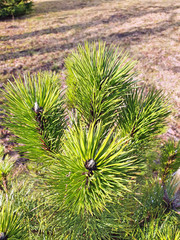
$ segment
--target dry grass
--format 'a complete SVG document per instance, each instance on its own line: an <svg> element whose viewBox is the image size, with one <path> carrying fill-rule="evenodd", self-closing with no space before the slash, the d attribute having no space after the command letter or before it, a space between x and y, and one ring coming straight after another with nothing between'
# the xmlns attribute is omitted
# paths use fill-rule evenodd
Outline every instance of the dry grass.
<svg viewBox="0 0 180 240"><path fill-rule="evenodd" d="M138 60L137 70L139 71L139 76L145 85L154 85L158 88L163 89L168 96L172 105L173 113L170 120L168 132L165 136L180 138L180 77L180 5L178 0L73 0L34 0L34 12L30 15L19 19L3 21L0 22L0 83L15 75L23 74L28 71L32 72L36 72L40 70L64 70L64 58L80 43L84 42L85 40L94 41L101 39L107 42L108 44L113 43L117 44L128 50L133 58Z"/></svg>

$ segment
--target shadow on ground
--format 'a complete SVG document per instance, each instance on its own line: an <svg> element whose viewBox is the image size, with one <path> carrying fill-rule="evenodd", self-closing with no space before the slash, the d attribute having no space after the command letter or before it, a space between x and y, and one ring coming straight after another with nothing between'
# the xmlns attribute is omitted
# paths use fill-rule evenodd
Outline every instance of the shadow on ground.
<svg viewBox="0 0 180 240"><path fill-rule="evenodd" d="M58 1L47 1L36 3L34 12L36 13L34 14L42 14L52 12L67 11L72 10L76 10L81 9L87 7L97 6L102 3L102 1L94 0L89 0L83 1L85 0L78 0L80 1L75 0L65 1L60 0ZM107 1L109 2L111 0Z"/></svg>
<svg viewBox="0 0 180 240"><path fill-rule="evenodd" d="M118 22L122 24L126 22L130 19L132 18L141 17L150 14L154 14L167 13L173 10L180 9L180 6L162 7L152 6L148 6L150 7L134 7L129 9L128 12L122 9L123 10L118 11L118 14L111 15L111 16L106 19L101 20L101 19L96 20L88 23L85 23L63 26L55 28L50 28L29 32L27 33L10 36L11 37L7 36L0 37L0 41L14 40L23 39L30 37L59 33L68 31L74 29L78 28L83 30L92 27L96 26L102 23L104 24L108 24L114 22L114 23L118 23ZM162 26L165 30L167 22L164 27ZM45 5L47 3L45 2L44 2ZM177 22L176 24L179 26ZM41 4L43 4L42 3L38 3Z"/></svg>
<svg viewBox="0 0 180 240"><path fill-rule="evenodd" d="M156 27L149 28L143 28L139 27L134 29L134 28L129 31L124 32L120 33L114 33L105 38L98 36L98 35L92 38L87 36L86 39L87 40L91 42L93 41L104 40L109 40L112 38L113 41L116 38L120 39L118 40L123 42L128 40L129 44L135 44L145 40L144 38L160 34L168 29L173 29L174 27L178 27L180 26L180 22L174 23L170 22L166 21L168 22L159 23ZM25 50L12 52L3 54L0 55L0 61L5 61L10 59L14 59L27 56L32 56L35 54L39 54L50 53L55 52L59 50L71 49L77 46L77 44L85 42L84 41L84 37L78 36L80 37L74 38L73 36L73 41L71 41L65 44L57 44L53 46L48 47L30 48ZM98 22L90 22L90 23L74 25L70 26L65 26L57 28L51 29L51 28L39 31L37 31L30 33L30 36L45 35L43 34L58 33L62 32L75 28L85 29L89 26L94 26L98 24ZM20 39L25 38L29 35L25 34L14 36L13 35L12 39Z"/></svg>

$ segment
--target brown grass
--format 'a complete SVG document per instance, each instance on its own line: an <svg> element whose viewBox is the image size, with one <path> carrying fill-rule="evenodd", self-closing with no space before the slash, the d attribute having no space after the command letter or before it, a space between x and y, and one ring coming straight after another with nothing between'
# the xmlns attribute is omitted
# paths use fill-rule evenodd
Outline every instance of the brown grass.
<svg viewBox="0 0 180 240"><path fill-rule="evenodd" d="M0 83L15 75L23 74L27 72L36 72L40 70L52 70L64 72L64 59L79 43L83 43L86 40L92 41L105 40L108 44L115 43L128 50L133 58L138 60L137 70L139 71L139 78L148 86L153 85L164 90L168 97L172 106L173 113L169 123L169 128L166 136L171 137L180 138L180 46L180 5L178 0L85 0L34 0L34 12L30 15L18 19L2 21L0 23Z"/></svg>

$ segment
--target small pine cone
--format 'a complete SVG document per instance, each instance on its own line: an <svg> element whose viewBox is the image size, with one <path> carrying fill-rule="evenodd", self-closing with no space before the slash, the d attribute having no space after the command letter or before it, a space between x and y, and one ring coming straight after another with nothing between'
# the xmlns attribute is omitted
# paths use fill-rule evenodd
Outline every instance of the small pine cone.
<svg viewBox="0 0 180 240"><path fill-rule="evenodd" d="M97 170L97 166L95 161L92 159L90 159L86 161L85 164L85 168L89 170L89 171L96 170Z"/></svg>
<svg viewBox="0 0 180 240"><path fill-rule="evenodd" d="M0 235L0 240L7 240L7 237L4 232L1 232Z"/></svg>

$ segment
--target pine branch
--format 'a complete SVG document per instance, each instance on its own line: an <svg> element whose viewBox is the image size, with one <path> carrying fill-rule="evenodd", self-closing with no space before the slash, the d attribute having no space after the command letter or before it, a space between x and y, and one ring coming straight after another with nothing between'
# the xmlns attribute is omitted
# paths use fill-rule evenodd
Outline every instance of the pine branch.
<svg viewBox="0 0 180 240"><path fill-rule="evenodd" d="M138 145L142 145L143 144L147 145L148 141L151 141L154 136L156 136L162 132L166 124L166 119L170 112L166 101L161 92L154 89L149 90L149 92L145 93L145 89L137 89L130 91L124 98L124 104L119 112L118 117L118 125L121 131L122 137L127 135L131 137L131 141Z"/></svg>
<svg viewBox="0 0 180 240"><path fill-rule="evenodd" d="M108 133L105 134L105 128L99 122L95 127L95 123L93 123L88 130L82 127L75 126L75 127L66 131L65 137L63 142L62 153L55 157L60 160L53 166L52 173L46 178L52 191L52 198L55 198L55 201L61 201L63 206L70 207L71 211L78 214L92 214L96 212L99 213L105 208L107 202L111 202L114 195L122 196L124 192L128 191L127 183L131 181L131 177L136 175L143 164L141 160L137 160L132 154L132 150L124 151L125 146L127 146L127 139L119 139L112 130Z"/></svg>
<svg viewBox="0 0 180 240"><path fill-rule="evenodd" d="M162 149L160 161L161 161L161 171L162 181L164 184L169 174L174 172L177 170L178 170L180 162L180 140L177 144L174 140L170 140L166 143L165 143Z"/></svg>
<svg viewBox="0 0 180 240"><path fill-rule="evenodd" d="M5 192L8 193L8 186L7 188L8 183L6 174L2 173L2 181L4 189Z"/></svg>
<svg viewBox="0 0 180 240"><path fill-rule="evenodd" d="M109 47L104 43L99 42L99 45L85 43L84 46L79 45L77 52L75 52L66 60L67 74L67 84L68 88L67 93L68 102L71 107L77 109L88 125L91 123L101 121L109 127L115 123L118 111L122 103L122 98L132 87L135 81L133 78L136 74L133 70L134 66L134 62L128 59L127 53L120 52L119 49L114 49L113 45Z"/></svg>
<svg viewBox="0 0 180 240"><path fill-rule="evenodd" d="M46 161L46 152L59 151L62 136L66 125L65 118L65 111L63 108L64 102L61 91L59 89L59 83L57 75L49 73L40 73L33 76L25 76L24 81L21 79L15 80L15 83L10 82L5 87L5 91L4 93L6 100L4 108L8 117L5 118L5 125L18 137L17 142L21 144L17 147L20 151L25 153L27 157L34 161Z"/></svg>

